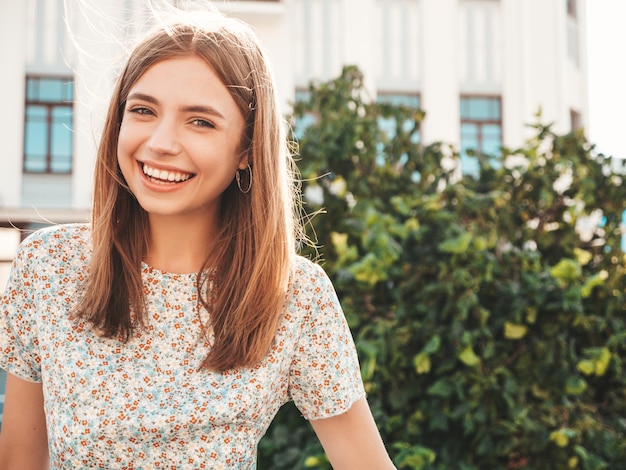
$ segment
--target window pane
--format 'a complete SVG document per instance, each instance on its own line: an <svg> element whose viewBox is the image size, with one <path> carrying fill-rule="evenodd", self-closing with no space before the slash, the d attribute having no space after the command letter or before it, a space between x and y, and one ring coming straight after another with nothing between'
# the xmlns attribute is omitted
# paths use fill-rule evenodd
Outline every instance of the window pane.
<svg viewBox="0 0 626 470"><path fill-rule="evenodd" d="M466 97L461 99L461 118L464 120L499 120L501 115L501 110L500 101L498 98L484 97Z"/></svg>
<svg viewBox="0 0 626 470"><path fill-rule="evenodd" d="M297 89L295 93L295 101L298 102L302 102L309 101L311 97L311 93L309 90Z"/></svg>
<svg viewBox="0 0 626 470"><path fill-rule="evenodd" d="M461 170L463 174L476 176L477 177L479 173L479 168L477 158L474 156L468 156L467 153L470 150L477 151L479 143L478 136L478 125L471 123L465 123L461 125L461 147L460 158Z"/></svg>
<svg viewBox="0 0 626 470"><path fill-rule="evenodd" d="M48 131L47 120L47 108L43 106L29 106L27 109L27 118L25 128L25 152L27 160L31 158L43 157L44 163L47 152Z"/></svg>
<svg viewBox="0 0 626 470"><path fill-rule="evenodd" d="M396 135L396 124L395 119L391 118L379 117L377 119L378 125L381 130L386 136L389 139L393 139Z"/></svg>
<svg viewBox="0 0 626 470"><path fill-rule="evenodd" d="M468 119L470 118L469 105L470 100L467 98L461 98L461 118L464 119Z"/></svg>
<svg viewBox="0 0 626 470"><path fill-rule="evenodd" d="M307 113L298 118L293 120L292 124L293 134L296 140L298 140L302 138L308 128L317 123L317 116L311 112L307 112ZM307 102L311 99L311 95L310 90L296 89L295 94L295 99L296 103Z"/></svg>
<svg viewBox="0 0 626 470"><path fill-rule="evenodd" d="M67 79L63 79L62 82L62 88L63 92L62 101L65 102L69 102L73 101L73 94L74 84L71 80Z"/></svg>
<svg viewBox="0 0 626 470"><path fill-rule="evenodd" d="M419 96L414 94L392 93L380 93L377 97L377 102L382 103L391 104L397 106L405 106L418 109L420 105L419 104Z"/></svg>
<svg viewBox="0 0 626 470"><path fill-rule="evenodd" d="M477 159L467 155L469 150L479 153L496 157L501 151L502 141L501 112L501 102L499 97L477 96L466 96L460 98L461 124L461 169L464 174L478 176L479 167ZM491 164L500 164L494 160Z"/></svg>
<svg viewBox="0 0 626 470"><path fill-rule="evenodd" d="M490 119L495 120L500 120L501 116L501 107L500 100L498 99L493 98L489 100L491 104L490 109Z"/></svg>
<svg viewBox="0 0 626 470"><path fill-rule="evenodd" d="M24 163L24 169L26 172L39 173L45 173L47 169L46 166L46 157L41 155L37 156L32 156L28 156Z"/></svg>
<svg viewBox="0 0 626 470"><path fill-rule="evenodd" d="M54 154L51 161L51 166L50 171L53 173L70 173L72 168L71 155L56 156Z"/></svg>
<svg viewBox="0 0 626 470"><path fill-rule="evenodd" d="M26 112L26 117L24 143L24 151L25 155L24 164L24 170L28 172L46 172L46 166L47 144L48 138L47 109L45 106L28 106Z"/></svg>
<svg viewBox="0 0 626 470"><path fill-rule="evenodd" d="M500 152L501 142L501 129L499 125L486 125L488 124L482 126L482 152L489 155L494 155Z"/></svg>
<svg viewBox="0 0 626 470"><path fill-rule="evenodd" d="M472 149L477 149L478 145L478 125L473 123L465 123L461 125L461 146L463 150Z"/></svg>
<svg viewBox="0 0 626 470"><path fill-rule="evenodd" d="M483 120L488 118L488 103L486 99L480 98L475 98L470 101L469 111L470 113L470 118L476 120Z"/></svg>
<svg viewBox="0 0 626 470"><path fill-rule="evenodd" d="M27 81L26 92L26 96L27 100L31 100L31 101L36 99L38 95L38 79L32 78L28 78Z"/></svg>
<svg viewBox="0 0 626 470"><path fill-rule="evenodd" d="M395 106L403 106L416 109L419 109L420 104L419 95L406 93L379 93L377 96L377 103L389 104ZM395 119L390 118L378 117L378 125L382 132L386 135L388 139L393 139L397 134L397 128ZM408 119L401 124L401 128L403 132L408 133L414 128L415 124L413 119ZM413 144L419 144L421 137L418 129L411 135L410 140Z"/></svg>
<svg viewBox="0 0 626 470"><path fill-rule="evenodd" d="M39 80L39 96L37 97L39 101L52 102L62 102L64 98L64 91L63 80L61 79L43 78Z"/></svg>
<svg viewBox="0 0 626 470"><path fill-rule="evenodd" d="M478 159L474 156L468 156L464 154L461 154L460 161L462 174L467 175L473 176L477 178L479 175L479 166Z"/></svg>
<svg viewBox="0 0 626 470"><path fill-rule="evenodd" d="M29 105L26 110L27 121L36 120L45 122L47 118L48 110L46 106Z"/></svg>
<svg viewBox="0 0 626 470"><path fill-rule="evenodd" d="M65 173L70 172L71 168L72 144L72 132L71 128L72 122L71 109L68 107L54 107L52 114L53 121L51 127L51 172L61 172Z"/></svg>

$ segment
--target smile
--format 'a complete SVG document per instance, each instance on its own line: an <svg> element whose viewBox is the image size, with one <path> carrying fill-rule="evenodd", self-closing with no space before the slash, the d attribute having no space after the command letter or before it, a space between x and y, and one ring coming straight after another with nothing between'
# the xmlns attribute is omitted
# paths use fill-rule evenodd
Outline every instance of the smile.
<svg viewBox="0 0 626 470"><path fill-rule="evenodd" d="M186 173L175 171L162 170L152 167L151 167L146 164L142 164L142 170L145 175L153 182L158 183L181 183L188 180L194 176L196 176L192 173Z"/></svg>

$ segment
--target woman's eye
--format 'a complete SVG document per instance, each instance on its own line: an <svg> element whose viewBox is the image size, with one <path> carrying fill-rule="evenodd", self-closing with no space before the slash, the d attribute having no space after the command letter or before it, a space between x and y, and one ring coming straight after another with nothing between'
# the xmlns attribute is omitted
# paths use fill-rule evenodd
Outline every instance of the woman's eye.
<svg viewBox="0 0 626 470"><path fill-rule="evenodd" d="M192 124L198 127L214 128L215 126L209 121L202 119L194 119L192 122Z"/></svg>
<svg viewBox="0 0 626 470"><path fill-rule="evenodd" d="M143 107L136 107L132 108L129 108L128 111L129 112L141 115L148 115L153 114L151 110L147 108Z"/></svg>

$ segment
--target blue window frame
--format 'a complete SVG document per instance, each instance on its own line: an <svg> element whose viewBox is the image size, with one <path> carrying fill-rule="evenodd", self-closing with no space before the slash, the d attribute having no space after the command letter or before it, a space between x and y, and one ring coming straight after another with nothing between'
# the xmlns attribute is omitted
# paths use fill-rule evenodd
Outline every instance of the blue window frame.
<svg viewBox="0 0 626 470"><path fill-rule="evenodd" d="M403 106L417 110L420 109L420 98L418 94L410 93L386 92L379 92L377 96L377 103L390 104L396 106ZM396 120L392 118L378 117L378 126L385 135L388 140L394 139L397 134L397 125ZM409 132L414 128L414 120L410 119L401 124L402 131ZM379 141L378 148L378 159L380 164L384 164L384 144ZM421 141L421 134L418 128L411 136L411 142L417 146ZM406 162L408 158L406 154L401 156L400 162L403 166ZM420 179L417 173L412 177L415 179Z"/></svg>
<svg viewBox="0 0 626 470"><path fill-rule="evenodd" d="M308 112L297 119L294 118L292 122L292 128L293 134L296 140L300 140L304 135L307 129L318 122L318 116L313 112ZM296 89L295 96L295 103L305 103L311 100L311 94L309 90L300 89Z"/></svg>
<svg viewBox="0 0 626 470"><path fill-rule="evenodd" d="M502 122L501 101L500 97L478 96L462 96L460 102L461 130L461 169L464 174L478 176L479 166L476 157L468 155L469 152L491 156L497 155L501 152L502 142Z"/></svg>
<svg viewBox="0 0 626 470"><path fill-rule="evenodd" d="M382 92L377 95L377 102L389 104L396 106L403 106L415 109L416 110L420 108L420 102L419 95L406 93L394 93ZM378 121L379 126L390 140L396 135L396 123L394 119L379 117ZM421 138L419 131L412 136L412 141L416 144L420 142ZM413 120L403 123L403 127L407 132L413 125Z"/></svg>
<svg viewBox="0 0 626 470"><path fill-rule="evenodd" d="M47 173L68 174L72 172L73 126L73 82L71 77L55 77L29 76L26 81L25 125L24 134L24 162L23 169L25 173Z"/></svg>

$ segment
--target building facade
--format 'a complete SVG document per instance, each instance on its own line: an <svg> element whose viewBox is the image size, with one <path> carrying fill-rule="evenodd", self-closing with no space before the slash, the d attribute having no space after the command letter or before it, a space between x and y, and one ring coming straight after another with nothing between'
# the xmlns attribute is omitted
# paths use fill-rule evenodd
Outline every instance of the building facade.
<svg viewBox="0 0 626 470"><path fill-rule="evenodd" d="M588 124L585 43L584 0L318 0L214 1L219 8L252 24L267 47L273 60L285 113L297 95L312 80L326 80L338 76L344 64L356 64L364 73L370 95L421 106L427 113L421 132L422 142L444 141L463 151L470 148L494 153L502 145L517 147L529 136L528 124L536 122L536 113L541 110L543 122L553 122L558 133ZM5 70L0 95L7 111L0 118L0 133L5 153L0 162L0 226L27 226L33 222L63 222L87 219L91 200L91 182L96 143L111 87L131 37L148 24L149 10L143 0L34 0L26 2L0 1L1 59ZM169 4L185 4L183 0L169 0ZM465 171L472 171L470 160Z"/></svg>

